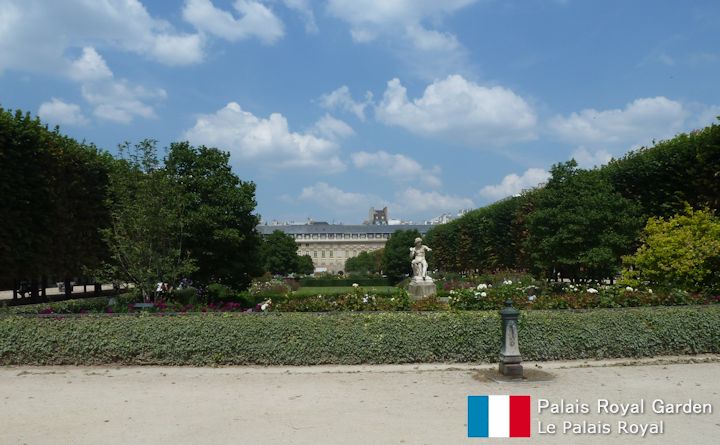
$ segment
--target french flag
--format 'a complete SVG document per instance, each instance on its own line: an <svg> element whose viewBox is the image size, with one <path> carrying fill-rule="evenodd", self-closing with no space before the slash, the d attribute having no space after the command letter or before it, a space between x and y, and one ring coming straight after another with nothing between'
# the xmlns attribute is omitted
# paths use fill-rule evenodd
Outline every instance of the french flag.
<svg viewBox="0 0 720 445"><path fill-rule="evenodd" d="M529 395L485 395L483 396L468 396L468 437L505 438L530 437L531 433L530 415L531 407L531 400Z"/></svg>

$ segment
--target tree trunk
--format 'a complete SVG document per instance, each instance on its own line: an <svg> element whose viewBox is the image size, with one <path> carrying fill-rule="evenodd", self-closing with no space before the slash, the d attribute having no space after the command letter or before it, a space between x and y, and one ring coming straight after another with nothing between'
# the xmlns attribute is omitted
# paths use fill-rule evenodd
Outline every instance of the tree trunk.
<svg viewBox="0 0 720 445"><path fill-rule="evenodd" d="M12 296L13 300L16 300L18 297L18 291L17 293L18 287L18 283L17 279L14 279L13 282L13 287Z"/></svg>
<svg viewBox="0 0 720 445"><path fill-rule="evenodd" d="M48 286L48 277L44 275L41 279L41 296L44 301L48 301L46 290Z"/></svg>
<svg viewBox="0 0 720 445"><path fill-rule="evenodd" d="M73 290L70 278L65 278L64 282L65 298L68 299L72 298L72 292Z"/></svg>
<svg viewBox="0 0 720 445"><path fill-rule="evenodd" d="M31 298L35 299L35 300L39 299L38 279L35 277L31 279L30 286Z"/></svg>

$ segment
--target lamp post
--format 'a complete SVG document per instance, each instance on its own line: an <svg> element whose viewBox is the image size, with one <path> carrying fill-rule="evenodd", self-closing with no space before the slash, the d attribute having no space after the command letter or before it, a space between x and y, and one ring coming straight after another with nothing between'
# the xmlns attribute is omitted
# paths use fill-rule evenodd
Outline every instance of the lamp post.
<svg viewBox="0 0 720 445"><path fill-rule="evenodd" d="M505 376L519 378L523 378L523 372L522 361L519 347L517 323L519 315L519 311L512 307L512 302L509 298L505 303L505 308L499 311L502 321L502 343L499 355L499 373Z"/></svg>

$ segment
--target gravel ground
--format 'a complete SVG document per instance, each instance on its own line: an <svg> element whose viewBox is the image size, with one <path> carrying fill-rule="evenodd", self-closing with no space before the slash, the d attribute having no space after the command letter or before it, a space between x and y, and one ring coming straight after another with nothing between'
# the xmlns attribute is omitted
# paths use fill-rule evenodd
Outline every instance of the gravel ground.
<svg viewBox="0 0 720 445"><path fill-rule="evenodd" d="M526 369L542 370L553 377L545 382L498 383L487 379L480 371L490 369L492 365L443 364L427 365L281 367L174 368L166 367L0 367L0 444L344 444L452 444L487 443L488 439L467 438L467 395L528 394L532 396L532 439L518 439L518 443L641 443L648 444L683 443L714 444L720 433L720 356L708 355L695 357L667 357L653 360L525 363ZM588 403L593 411L599 398L628 403L646 399L645 415L567 414L537 413L538 398L555 401ZM538 422L557 424L560 430L566 420L576 423L610 422L614 432L608 435L570 434L538 435ZM651 413L650 404L654 398L675 403L693 401L713 404L713 414L661 415ZM663 422L664 434L641 436L616 434L617 421L633 423Z"/></svg>

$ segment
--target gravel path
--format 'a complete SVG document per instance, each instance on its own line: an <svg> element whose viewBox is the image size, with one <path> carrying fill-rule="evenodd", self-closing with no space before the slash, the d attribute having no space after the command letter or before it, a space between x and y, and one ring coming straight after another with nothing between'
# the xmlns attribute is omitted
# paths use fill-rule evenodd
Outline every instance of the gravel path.
<svg viewBox="0 0 720 445"><path fill-rule="evenodd" d="M527 363L526 368L541 369L554 377L545 382L497 383L482 377L480 371L492 365L436 365L190 368L145 367L0 367L0 444L344 444L452 444L487 443L487 439L467 439L467 396L490 394L531 394L533 443L639 443L650 444L679 443L711 444L720 436L720 356L674 357L634 362L615 361ZM588 402L594 409L598 397L624 403L661 398L667 402L685 402L690 399L714 405L712 415L659 415L650 413L625 418L607 415L561 415L536 411L538 399ZM537 422L562 424L563 420L612 423L614 429L619 419L633 422L664 422L664 433L643 438L632 435L539 435Z"/></svg>

